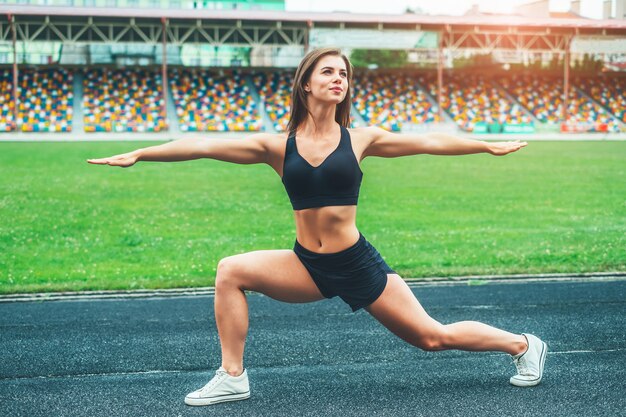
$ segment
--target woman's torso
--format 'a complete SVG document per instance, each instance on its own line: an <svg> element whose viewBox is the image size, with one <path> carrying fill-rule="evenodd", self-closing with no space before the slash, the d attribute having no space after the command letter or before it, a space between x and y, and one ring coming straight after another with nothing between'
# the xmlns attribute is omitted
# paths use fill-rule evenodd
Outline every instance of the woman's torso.
<svg viewBox="0 0 626 417"><path fill-rule="evenodd" d="M296 226L296 237L299 243L307 249L320 253L329 253L338 252L354 244L359 239L359 232L356 226L356 217L357 209L356 205L323 206L325 207L308 208L300 210L294 210L294 215ZM326 140L314 141L298 135L297 142L297 153L312 167L320 167L337 148L339 137L330 137ZM279 134L270 149L269 163L281 178L283 177L283 166L286 152L288 136ZM349 141L357 164L361 161L364 150L363 142L357 129L349 129Z"/></svg>

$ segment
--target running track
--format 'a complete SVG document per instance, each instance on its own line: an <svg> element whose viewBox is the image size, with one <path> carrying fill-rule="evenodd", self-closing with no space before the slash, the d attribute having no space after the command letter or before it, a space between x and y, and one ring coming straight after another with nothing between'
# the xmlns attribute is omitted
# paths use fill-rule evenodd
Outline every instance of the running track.
<svg viewBox="0 0 626 417"><path fill-rule="evenodd" d="M433 285L413 286L413 290L430 314L444 323L461 320L478 320L516 332L528 331L540 336L550 345L543 382L536 388L515 388L507 382L515 370L508 355L495 353L421 352L396 338L363 311L354 314L338 299L303 305L283 304L256 294L249 295L250 327L246 356L253 397L249 400L193 409L183 404L184 395L208 382L219 362L219 345L213 318L213 299L210 295L161 298L0 303L0 416L452 416L624 416L626 408L626 279L617 277L579 282L543 282Z"/></svg>

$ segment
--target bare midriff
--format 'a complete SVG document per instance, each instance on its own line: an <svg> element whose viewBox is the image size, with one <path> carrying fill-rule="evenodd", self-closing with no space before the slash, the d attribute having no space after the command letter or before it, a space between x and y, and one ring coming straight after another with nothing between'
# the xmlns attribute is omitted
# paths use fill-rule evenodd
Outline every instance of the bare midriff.
<svg viewBox="0 0 626 417"><path fill-rule="evenodd" d="M296 224L296 237L298 242L305 248L311 251L319 253L332 253L339 252L355 244L359 238L359 232L356 226L356 214L357 208L354 204L350 206L330 206L300 210L294 211L294 215Z"/></svg>

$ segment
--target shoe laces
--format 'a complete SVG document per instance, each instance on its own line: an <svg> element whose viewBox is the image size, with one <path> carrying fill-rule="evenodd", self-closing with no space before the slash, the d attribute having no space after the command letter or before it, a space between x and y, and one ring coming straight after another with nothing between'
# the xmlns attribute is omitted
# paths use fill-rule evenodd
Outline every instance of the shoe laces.
<svg viewBox="0 0 626 417"><path fill-rule="evenodd" d="M524 356L517 358L513 358L513 361L517 369L519 375L528 375L530 374L527 362L524 357Z"/></svg>
<svg viewBox="0 0 626 417"><path fill-rule="evenodd" d="M200 391L204 394L206 393L223 381L228 375L228 373L220 369L218 370L217 370L215 375Z"/></svg>

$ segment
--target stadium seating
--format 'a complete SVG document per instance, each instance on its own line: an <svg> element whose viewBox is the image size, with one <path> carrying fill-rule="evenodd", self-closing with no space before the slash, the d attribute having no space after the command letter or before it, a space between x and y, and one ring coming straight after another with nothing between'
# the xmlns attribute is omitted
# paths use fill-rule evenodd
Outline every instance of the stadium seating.
<svg viewBox="0 0 626 417"><path fill-rule="evenodd" d="M293 81L293 71L273 71L271 72L260 72L252 75L253 82L259 93L262 103L267 114L273 124L274 129L279 132L285 131L288 123L290 111L291 99L291 88Z"/></svg>
<svg viewBox="0 0 626 417"><path fill-rule="evenodd" d="M382 73L365 73L355 75L353 100L356 108L366 123L379 126L392 131L398 131L402 129L403 125L428 123L438 121L438 115L436 110L428 100L426 94L419 86L416 78L402 74Z"/></svg>
<svg viewBox="0 0 626 417"><path fill-rule="evenodd" d="M87 71L85 75L83 104L85 132L158 132L166 129L166 122L164 117L160 71L139 69L115 69L101 68Z"/></svg>
<svg viewBox="0 0 626 417"><path fill-rule="evenodd" d="M11 70L7 69L0 70L0 132L9 132L15 130L13 94L12 75Z"/></svg>
<svg viewBox="0 0 626 417"><path fill-rule="evenodd" d="M531 112L540 122L550 124L560 124L562 117L563 80L559 77L528 75L513 75L499 78L498 82L511 93L514 98ZM570 90L568 100L568 119L570 123L590 125L589 131L597 130L596 125L607 125L609 131L619 131L619 125L613 116L603 108L581 93L576 87L577 83L573 83Z"/></svg>
<svg viewBox="0 0 626 417"><path fill-rule="evenodd" d="M18 105L17 124L20 130L26 132L70 132L72 128L73 102L73 73L63 68L48 68L34 70L28 69L20 71L18 86Z"/></svg>
<svg viewBox="0 0 626 417"><path fill-rule="evenodd" d="M261 129L262 123L256 107L257 103L253 99L241 73L237 71L229 71L217 72L200 69L175 69L170 78L175 105L181 131L257 131Z"/></svg>
<svg viewBox="0 0 626 417"><path fill-rule="evenodd" d="M486 77L481 75L460 73L452 74L444 74L442 93L443 102L442 106L462 129L472 132L478 123L495 124L515 124L532 123L532 118L525 113L521 106L509 98L504 91ZM432 96L437 98L437 89L436 76L432 74L427 74L423 81Z"/></svg>
<svg viewBox="0 0 626 417"><path fill-rule="evenodd" d="M626 77L586 77L588 78L577 79L575 83L579 86L596 101L606 108L619 120L626 123Z"/></svg>
<svg viewBox="0 0 626 417"><path fill-rule="evenodd" d="M263 107L276 131L285 131L289 117L293 70L247 71L173 68L168 76L176 113L181 131L256 131L264 129L258 108ZM561 129L562 79L559 75L511 74L490 77L458 71L444 74L443 108L463 130L473 131L478 124L540 124ZM161 91L161 74L159 70L98 68L85 71L83 107L85 132L159 132L167 129ZM436 75L432 72L413 74L369 71L355 73L353 88L353 102L359 117L352 116L352 126L356 126L362 118L366 125L376 125L395 132L438 120L436 106L437 92ZM14 120L12 89L12 69L0 69L0 132L20 131L31 132L72 132L73 98L73 71L62 68L20 69L18 88L18 119ZM626 78L606 75L595 77L573 78L568 105L569 123L574 131L620 131L626 121ZM246 80L251 80L257 91L251 91Z"/></svg>

